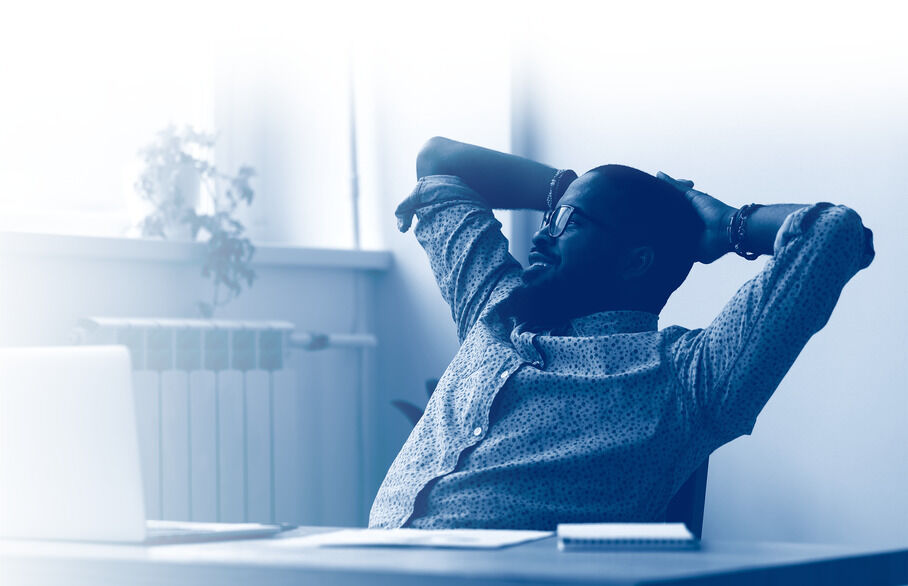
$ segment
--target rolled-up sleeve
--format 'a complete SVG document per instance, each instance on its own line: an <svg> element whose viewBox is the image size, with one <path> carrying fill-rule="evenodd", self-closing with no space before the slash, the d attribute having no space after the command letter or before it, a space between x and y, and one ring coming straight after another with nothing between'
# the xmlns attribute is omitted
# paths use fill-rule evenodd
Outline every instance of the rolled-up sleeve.
<svg viewBox="0 0 908 586"><path fill-rule="evenodd" d="M717 445L752 431L757 416L811 336L826 324L845 284L860 270L870 264L874 255L872 240L857 213L847 207L821 203L798 210L789 215L778 232L774 245L774 255L758 275L743 285L708 328L686 332L672 347L672 359L689 412L697 416L714 433Z"/></svg>
<svg viewBox="0 0 908 586"><path fill-rule="evenodd" d="M461 344L487 304L492 293L505 276L518 274L523 269L508 251L508 243L501 231L501 224L495 218L490 207L459 176L435 175L421 178L408 198L399 205L395 213L400 231L405 232L410 228L414 214L418 220L414 233L429 257L430 265L444 299L449 304Z"/></svg>

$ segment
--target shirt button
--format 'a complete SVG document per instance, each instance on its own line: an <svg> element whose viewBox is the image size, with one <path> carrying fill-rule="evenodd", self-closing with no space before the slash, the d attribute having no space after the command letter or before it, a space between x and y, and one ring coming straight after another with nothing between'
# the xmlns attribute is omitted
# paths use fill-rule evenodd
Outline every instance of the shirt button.
<svg viewBox="0 0 908 586"><path fill-rule="evenodd" d="M503 380L507 379L507 378L510 373L510 371L506 370L505 371L501 373L500 378Z"/></svg>
<svg viewBox="0 0 908 586"><path fill-rule="evenodd" d="M482 431L482 428L480 427L476 427L473 431L473 435L476 436L477 436L481 435Z"/></svg>

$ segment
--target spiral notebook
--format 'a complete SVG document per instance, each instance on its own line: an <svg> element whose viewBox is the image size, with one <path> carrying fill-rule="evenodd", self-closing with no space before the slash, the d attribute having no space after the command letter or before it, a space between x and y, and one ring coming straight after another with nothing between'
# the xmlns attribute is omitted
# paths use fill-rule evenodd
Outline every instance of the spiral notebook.
<svg viewBox="0 0 908 586"><path fill-rule="evenodd" d="M644 550L648 549L669 550L681 549L679 550L695 549L699 548L699 542L683 523L586 523L582 524L558 524L556 533L559 550Z"/></svg>

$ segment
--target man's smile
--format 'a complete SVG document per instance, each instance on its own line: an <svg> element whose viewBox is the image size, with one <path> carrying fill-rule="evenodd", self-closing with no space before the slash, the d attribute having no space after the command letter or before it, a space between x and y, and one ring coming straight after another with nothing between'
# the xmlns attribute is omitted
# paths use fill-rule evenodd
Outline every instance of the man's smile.
<svg viewBox="0 0 908 586"><path fill-rule="evenodd" d="M533 248L529 254L528 258L529 264L523 273L524 282L529 283L535 282L536 278L547 272L557 264L557 260L544 254Z"/></svg>
<svg viewBox="0 0 908 586"><path fill-rule="evenodd" d="M541 253L537 249L532 249L528 257L529 262L531 266L539 264L540 265L550 266L556 264L555 260Z"/></svg>

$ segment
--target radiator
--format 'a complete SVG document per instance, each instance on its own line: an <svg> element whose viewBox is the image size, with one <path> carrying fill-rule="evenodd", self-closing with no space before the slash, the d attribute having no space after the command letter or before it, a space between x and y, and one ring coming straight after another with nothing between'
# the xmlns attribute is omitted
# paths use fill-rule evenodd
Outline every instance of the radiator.
<svg viewBox="0 0 908 586"><path fill-rule="evenodd" d="M98 318L81 319L76 333L79 342L95 344L123 344L130 349L147 515L149 519L237 522L297 522L300 495L299 410L294 371L287 364L289 349L317 350L334 346L373 346L376 340L369 334L338 334L295 333L292 322Z"/></svg>

